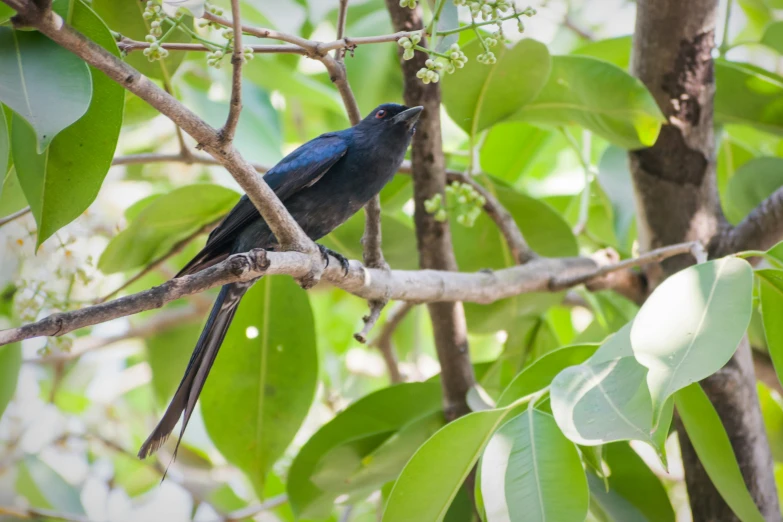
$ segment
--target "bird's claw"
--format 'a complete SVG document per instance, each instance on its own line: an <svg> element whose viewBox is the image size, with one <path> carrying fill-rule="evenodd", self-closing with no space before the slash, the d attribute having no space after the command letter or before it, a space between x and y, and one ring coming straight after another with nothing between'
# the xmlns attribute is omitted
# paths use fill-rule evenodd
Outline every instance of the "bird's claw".
<svg viewBox="0 0 783 522"><path fill-rule="evenodd" d="M320 244L317 244L323 258L327 267L328 267L329 263L329 257L330 255L338 260L345 274L348 275L349 271L349 262L347 258L340 254Z"/></svg>

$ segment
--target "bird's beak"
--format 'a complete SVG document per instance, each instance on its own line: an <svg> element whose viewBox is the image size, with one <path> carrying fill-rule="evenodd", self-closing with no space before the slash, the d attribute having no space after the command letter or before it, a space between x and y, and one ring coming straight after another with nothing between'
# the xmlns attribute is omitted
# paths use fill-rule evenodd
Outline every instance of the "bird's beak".
<svg viewBox="0 0 783 522"><path fill-rule="evenodd" d="M396 115L393 119L393 123L397 124L400 123L405 123L408 128L411 128L418 120L422 111L423 111L423 106L417 106L405 110Z"/></svg>

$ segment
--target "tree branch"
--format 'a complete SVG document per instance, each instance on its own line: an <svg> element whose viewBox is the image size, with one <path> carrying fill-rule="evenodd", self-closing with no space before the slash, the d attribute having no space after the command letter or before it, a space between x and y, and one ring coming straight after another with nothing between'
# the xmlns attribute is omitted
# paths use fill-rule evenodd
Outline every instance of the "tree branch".
<svg viewBox="0 0 783 522"><path fill-rule="evenodd" d="M2 218L0 218L0 227L9 223L21 217L26 215L31 212L31 208L29 206Z"/></svg>
<svg viewBox="0 0 783 522"><path fill-rule="evenodd" d="M141 324L131 327L125 332L100 339L95 343L78 350L74 350L67 352L58 352L40 357L23 360L28 364L49 364L67 362L77 359L85 354L103 349L125 340L137 338L147 338L184 324L202 320L212 303L198 300L194 306L184 306L162 311Z"/></svg>
<svg viewBox="0 0 783 522"><path fill-rule="evenodd" d="M340 40L344 39L347 19L348 4L348 0L339 0L340 2L338 11L337 28L337 39ZM335 60L342 61L344 56L344 49L336 49L334 56Z"/></svg>
<svg viewBox="0 0 783 522"><path fill-rule="evenodd" d="M401 302L394 308L389 313L387 320L377 338L370 342L370 346L378 348L382 355L386 365L392 383L399 383L405 381L400 371L396 352L392 344L392 337L398 326L412 309L416 304L408 302Z"/></svg>
<svg viewBox="0 0 783 522"><path fill-rule="evenodd" d="M242 84L242 68L244 61L242 42L242 30L239 0L231 0L232 15L233 21L233 51L231 60L232 66L232 89L230 103L229 113L224 127L220 130L219 135L222 142L229 143L233 141L235 132L238 124L242 108L241 94Z"/></svg>
<svg viewBox="0 0 783 522"><path fill-rule="evenodd" d="M606 267L600 266L591 258L575 257L571 258L538 258L526 264L495 271L473 273L433 270L383 270L367 268L357 261L350 261L349 273L345 275L337 260L332 258L324 273L324 280L339 288L367 300L386 298L421 303L466 301L485 304L524 293L559 291L563 289L563 280L586 280L647 262L643 257ZM143 311L160 308L168 302L232 282L249 281L264 275L286 274L296 278L311 272L311 264L320 260L299 252L274 252L256 249L247 253L235 254L218 264L197 273L168 281L156 287L111 301L69 312L53 314L34 323L15 328L0 331L0 345L40 336L58 336L83 327L90 326ZM664 255L676 255L680 250L673 249Z"/></svg>
<svg viewBox="0 0 783 522"><path fill-rule="evenodd" d="M299 46L291 45L255 45L247 47L252 49L255 54L293 54L306 55L307 51ZM159 44L160 47L172 51L182 51L211 52L212 49L202 44L188 43L165 42ZM150 47L151 43L133 40L126 37L117 43L119 49L126 53L142 50Z"/></svg>
<svg viewBox="0 0 783 522"><path fill-rule="evenodd" d="M289 214L275 194L231 144L222 143L217 132L191 111L139 72L87 38L64 22L60 16L50 10L42 12L28 1L18 15L13 18L15 24L34 27L64 48L72 52L148 103L193 137L199 144L230 172L254 204L270 227L283 248L308 252L315 259L319 254L315 246ZM312 264L313 272L303 276L300 283L307 287L312 286L317 281L321 267Z"/></svg>
<svg viewBox="0 0 783 522"><path fill-rule="evenodd" d="M752 250L767 250L783 239L783 187L778 189L753 210L736 226L717 236L714 242L717 257L741 251Z"/></svg>

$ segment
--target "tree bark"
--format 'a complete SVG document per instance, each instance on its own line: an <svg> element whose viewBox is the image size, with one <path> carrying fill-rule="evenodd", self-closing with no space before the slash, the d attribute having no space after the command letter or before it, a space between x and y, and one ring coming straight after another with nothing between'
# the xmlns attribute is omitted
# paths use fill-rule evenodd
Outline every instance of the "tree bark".
<svg viewBox="0 0 783 522"><path fill-rule="evenodd" d="M416 72L423 67L427 57L425 53L417 52L412 60L401 60L404 79L404 99L407 106L424 106L412 143L412 171L415 208L414 217L421 269L458 270L453 250L451 236L448 222L438 222L424 209L424 201L439 193L445 198L446 174L441 135L440 109L441 93L437 83L424 84L416 76ZM446 416L449 421L469 412L466 397L469 388L474 385L475 380L468 350L467 330L462 302L442 302L427 304L432 323L436 348L440 364ZM395 31L413 31L422 29L421 9L401 8L398 0L387 0L387 5Z"/></svg>
<svg viewBox="0 0 783 522"><path fill-rule="evenodd" d="M638 0L632 60L634 72L651 91L667 120L654 147L629 153L635 191L640 246L643 251L679 242L695 240L707 244L727 233L729 229L719 204L715 172L715 143L713 133L713 100L715 87L712 54L718 5L718 0ZM757 399L752 359L747 340L743 340L733 359L721 370L701 383L719 413L731 441L746 483L754 499L767 520L780 520L780 512L774 479L772 459ZM687 484L694 521L727 521L738 520L715 489L699 461L681 425L678 429ZM652 289L673 273L693 263L692 256L682 255L667 260L646 272Z"/></svg>

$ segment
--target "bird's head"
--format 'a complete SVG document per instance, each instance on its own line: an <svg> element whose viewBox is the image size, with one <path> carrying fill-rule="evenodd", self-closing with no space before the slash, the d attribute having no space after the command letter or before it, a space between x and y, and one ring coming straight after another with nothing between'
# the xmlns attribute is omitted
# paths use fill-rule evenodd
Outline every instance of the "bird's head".
<svg viewBox="0 0 783 522"><path fill-rule="evenodd" d="M415 126L423 109L422 105L410 108L403 105L392 103L386 103L377 107L372 111L358 124L369 132L377 132L386 135L393 135L404 136L408 138L414 134Z"/></svg>

